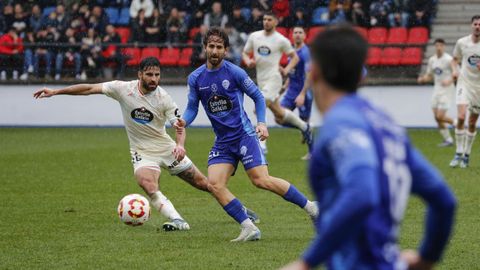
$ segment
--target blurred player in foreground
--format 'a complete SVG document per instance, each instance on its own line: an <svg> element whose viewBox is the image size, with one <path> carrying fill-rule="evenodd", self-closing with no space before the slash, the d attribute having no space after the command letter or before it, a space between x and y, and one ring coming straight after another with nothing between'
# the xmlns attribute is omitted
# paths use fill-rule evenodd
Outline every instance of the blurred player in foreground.
<svg viewBox="0 0 480 270"><path fill-rule="evenodd" d="M313 61L311 71L313 93L316 104L325 117L322 131L316 141L310 162L309 174L311 187L319 202L320 214L315 223L317 234L310 246L299 260L288 265L283 269L310 269L324 263L328 269L431 269L434 263L439 261L451 233L456 203L455 198L440 175L410 143L405 130L393 122L391 118L356 93L367 54L367 43L353 28L336 26L321 33L313 42L311 52ZM419 252L411 250L400 253L397 246L399 228L410 192L420 196L428 205L425 234Z"/></svg>
<svg viewBox="0 0 480 270"><path fill-rule="evenodd" d="M434 89L431 101L431 104L434 116L438 126L439 131L444 141L439 145L440 147L451 146L454 144L447 125L453 125L454 121L446 115L451 103L451 98L455 89L453 82L452 71L453 67L452 56L445 52L445 41L442 39L436 39L434 43L436 52L437 53L429 58L426 73L418 77L418 83L422 84L434 80Z"/></svg>
<svg viewBox="0 0 480 270"><path fill-rule="evenodd" d="M139 184L150 198L153 206L170 221L163 224L163 229L167 231L180 230L189 230L190 226L181 216L174 207L172 203L159 189L159 180L162 168L166 170L171 174L179 177L197 189L208 191L207 184L207 179L198 169L187 156L184 148L185 134L184 128L176 126L176 142L166 133L165 124L167 120L173 125L180 117L177 106L167 92L159 86L160 78L160 64L157 58L149 57L141 61L138 73L138 80L128 81L114 81L96 84L79 84L57 90L44 88L34 93L34 98L45 98L57 95L79 95L104 94L118 101L121 107L125 126L129 140L135 178ZM254 220L257 215L244 207L242 212Z"/></svg>
<svg viewBox="0 0 480 270"><path fill-rule="evenodd" d="M453 78L458 78L457 87L458 121L455 133L456 137L456 152L454 157L450 163L450 167L455 167L468 168L471 150L476 136L476 124L480 111L480 15L474 15L471 20L472 34L459 39L456 43L453 54ZM466 111L467 105L469 110L468 127L468 131L464 130L464 122L466 115ZM458 72L458 64L461 63L461 70Z"/></svg>
<svg viewBox="0 0 480 270"><path fill-rule="evenodd" d="M260 91L244 70L224 59L229 43L228 35L220 28L211 28L202 42L207 56L207 62L189 75L188 80L189 91L187 108L183 116L184 121L175 124L187 125L191 124L197 115L200 100L213 127L216 137L215 142L209 154L208 161L208 188L213 195L226 212L241 225L241 233L233 242L259 240L261 236L261 232L244 213L242 204L227 188L228 179L235 173L239 161L241 161L249 178L256 187L271 191L302 208L314 219L318 214L318 208L316 203L310 201L289 182L269 175L266 159L260 147L259 140L264 140L269 136L265 121L265 101ZM256 128L252 125L243 107L245 93L255 102L257 121Z"/></svg>
<svg viewBox="0 0 480 270"><path fill-rule="evenodd" d="M298 63L299 59L289 40L281 34L276 31L278 20L273 12L266 12L263 18L263 30L258 31L251 33L246 43L242 56L244 61L248 68L256 67L257 82L266 102L267 107L271 110L275 117L275 121L280 124L295 127L301 130L306 142L310 148L312 140L311 128L309 124L301 119L291 111L281 106L278 99L282 86L282 76L287 76L295 67ZM279 63L283 53L290 57L291 60L285 68L281 68ZM261 141L262 150L267 153L266 141ZM252 51L254 58L249 58Z"/></svg>

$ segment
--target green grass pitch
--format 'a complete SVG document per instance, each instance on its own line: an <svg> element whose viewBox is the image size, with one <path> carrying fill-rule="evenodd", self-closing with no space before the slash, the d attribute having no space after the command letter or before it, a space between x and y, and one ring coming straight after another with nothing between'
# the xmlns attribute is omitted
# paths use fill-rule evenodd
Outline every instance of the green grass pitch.
<svg viewBox="0 0 480 270"><path fill-rule="evenodd" d="M255 210L261 218L262 241L236 244L228 242L239 234L239 227L221 208L209 194L198 191L167 173L161 176L161 188L191 225L192 231L164 233L160 228L165 220L156 212L152 212L152 218L144 226L132 227L121 224L116 213L117 202L128 193L143 193L133 179L126 135L124 129L42 128L1 128L0 133L0 269L275 269L296 258L309 243L314 234L312 224L304 212L271 193L257 189L249 182L242 167L230 181L229 186L245 205ZM465 170L447 168L453 153L453 148L437 148L440 137L435 130L409 130L414 143L442 171L460 202L454 235L443 261L438 269L480 269L480 212L480 157L475 146L470 168ZM299 159L305 152L305 147L299 145L300 136L297 131L286 129L270 129L269 150L270 174L290 180L301 190L310 195L305 174L305 163ZM416 248L422 234L425 208L418 199L411 199L402 228L401 248ZM187 150L190 157L202 171L206 173L206 161L214 136L210 129L188 129Z"/></svg>

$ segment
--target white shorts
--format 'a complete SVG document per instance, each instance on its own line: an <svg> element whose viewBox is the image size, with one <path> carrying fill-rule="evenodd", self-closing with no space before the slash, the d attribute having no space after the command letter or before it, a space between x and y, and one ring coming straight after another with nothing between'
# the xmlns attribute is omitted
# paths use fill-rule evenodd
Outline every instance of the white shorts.
<svg viewBox="0 0 480 270"><path fill-rule="evenodd" d="M267 80L258 80L258 85L266 101L274 102L279 96L280 90L281 92L282 82L282 77L280 76L276 76L276 75L271 77Z"/></svg>
<svg viewBox="0 0 480 270"><path fill-rule="evenodd" d="M162 168L166 169L172 175L176 175L186 170L192 166L192 161L186 156L179 163L172 154L154 156L150 155L145 155L137 151L131 150L132 161L134 170L134 174L139 168L146 167L151 169L156 170L160 172Z"/></svg>
<svg viewBox="0 0 480 270"><path fill-rule="evenodd" d="M450 100L447 95L443 94L434 94L432 97L431 101L431 105L432 109L448 110L450 106Z"/></svg>
<svg viewBox="0 0 480 270"><path fill-rule="evenodd" d="M466 105L468 104L467 95L467 90L465 87L464 83L459 80L457 81L456 90L456 104L459 105Z"/></svg>

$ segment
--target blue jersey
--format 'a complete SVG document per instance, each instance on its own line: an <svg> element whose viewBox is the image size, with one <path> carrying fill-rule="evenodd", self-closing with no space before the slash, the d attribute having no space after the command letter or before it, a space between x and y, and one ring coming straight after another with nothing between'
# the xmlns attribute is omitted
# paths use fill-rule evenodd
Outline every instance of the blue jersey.
<svg viewBox="0 0 480 270"><path fill-rule="evenodd" d="M284 96L294 100L298 95L301 91L304 85L306 74L308 70L310 62L310 55L309 48L304 44L302 47L296 50L296 52L299 58L299 62L295 67L289 74L289 85L287 90Z"/></svg>
<svg viewBox="0 0 480 270"><path fill-rule="evenodd" d="M188 126L194 119L198 111L198 103L201 102L216 134L216 143L230 142L241 138L246 135L251 136L256 135L255 130L248 117L243 107L244 99L244 93L253 99L255 103L256 112L258 121L265 123L265 114L266 108L263 96L256 85L249 77L243 69L229 62L224 60L219 68L211 70L204 64L189 75L188 80L189 91L187 108L183 116Z"/></svg>
<svg viewBox="0 0 480 270"><path fill-rule="evenodd" d="M402 269L397 244L399 226L410 192L420 195L428 204L427 224L425 236L420 251L422 258L432 261L438 261L449 237L453 221L455 199L440 175L411 145L404 129L397 125L386 115L355 94L345 96L338 100L325 115L323 127L313 150L309 168L310 184L319 203L320 215L315 223L318 234L312 244L302 257L312 268L324 262L329 269Z"/></svg>

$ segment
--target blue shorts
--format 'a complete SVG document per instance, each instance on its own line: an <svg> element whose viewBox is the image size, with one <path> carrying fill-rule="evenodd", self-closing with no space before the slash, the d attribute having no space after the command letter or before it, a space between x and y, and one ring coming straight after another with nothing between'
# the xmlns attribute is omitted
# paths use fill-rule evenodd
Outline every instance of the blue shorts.
<svg viewBox="0 0 480 270"><path fill-rule="evenodd" d="M311 90L308 90L305 97L305 101L303 106L299 107L298 106L299 114L300 118L305 121L309 119L311 115L311 110L313 98L312 95ZM281 107L287 108L293 111L297 108L295 102L296 97L297 96L293 97L288 94L284 95L280 103Z"/></svg>
<svg viewBox="0 0 480 270"><path fill-rule="evenodd" d="M236 169L240 160L246 170L259 166L268 164L262 151L259 142L259 140L256 135L252 136L245 135L245 136L235 141L227 143L215 143L211 150L209 154L208 161L208 166L215 164L225 163L232 164Z"/></svg>

